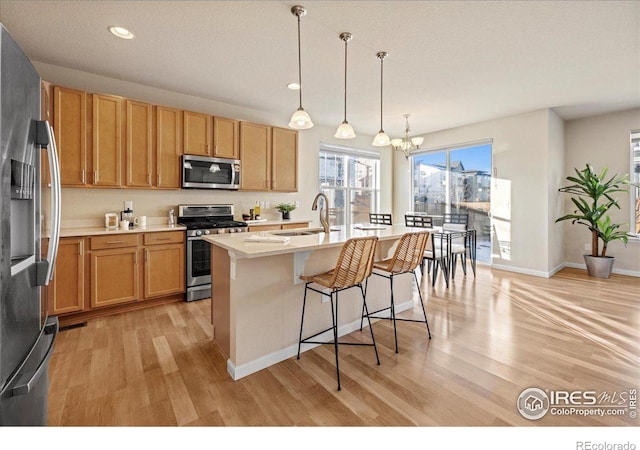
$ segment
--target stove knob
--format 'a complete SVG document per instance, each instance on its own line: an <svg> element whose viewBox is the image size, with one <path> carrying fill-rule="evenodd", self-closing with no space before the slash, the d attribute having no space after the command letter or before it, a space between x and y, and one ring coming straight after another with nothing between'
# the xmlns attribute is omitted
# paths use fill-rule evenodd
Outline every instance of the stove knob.
<svg viewBox="0 0 640 450"><path fill-rule="evenodd" d="M197 230L196 232L195 230L195 234L196 236L200 236L202 235L202 231L201 230Z"/></svg>
<svg viewBox="0 0 640 450"><path fill-rule="evenodd" d="M225 233L225 229L221 228L222 229L218 229L217 232L219 234L223 234Z"/></svg>
<svg viewBox="0 0 640 450"><path fill-rule="evenodd" d="M204 233L205 235L209 235L210 234L210 230L205 230Z"/></svg>
<svg viewBox="0 0 640 450"><path fill-rule="evenodd" d="M229 231L230 233L234 233L236 230L232 228L230 228Z"/></svg>

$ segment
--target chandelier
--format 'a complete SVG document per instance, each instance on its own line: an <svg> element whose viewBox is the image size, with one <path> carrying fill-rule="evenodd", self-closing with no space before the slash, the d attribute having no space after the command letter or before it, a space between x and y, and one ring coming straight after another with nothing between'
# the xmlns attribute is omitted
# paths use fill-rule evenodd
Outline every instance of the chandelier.
<svg viewBox="0 0 640 450"><path fill-rule="evenodd" d="M418 137L410 138L410 129L408 120L411 114L405 114L403 117L405 118L406 124L403 138L396 138L391 140L391 144L394 150L402 151L406 160L410 156L410 152L415 149L419 149L424 140L424 137Z"/></svg>

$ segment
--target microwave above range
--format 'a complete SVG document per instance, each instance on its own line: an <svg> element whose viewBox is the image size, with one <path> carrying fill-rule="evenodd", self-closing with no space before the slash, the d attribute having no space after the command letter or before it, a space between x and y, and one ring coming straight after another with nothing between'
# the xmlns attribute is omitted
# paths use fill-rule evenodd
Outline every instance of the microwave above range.
<svg viewBox="0 0 640 450"><path fill-rule="evenodd" d="M218 189L235 190L239 189L240 183L240 160L189 155L182 155L182 188L209 189Z"/></svg>

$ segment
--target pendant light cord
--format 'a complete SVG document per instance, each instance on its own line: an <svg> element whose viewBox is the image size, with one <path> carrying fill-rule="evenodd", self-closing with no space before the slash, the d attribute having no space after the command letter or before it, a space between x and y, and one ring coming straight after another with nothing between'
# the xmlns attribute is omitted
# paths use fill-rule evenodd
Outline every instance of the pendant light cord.
<svg viewBox="0 0 640 450"><path fill-rule="evenodd" d="M346 124L347 120L347 44L348 40L346 39L344 40L345 44L345 64L344 85L344 121Z"/></svg>
<svg viewBox="0 0 640 450"><path fill-rule="evenodd" d="M301 110L302 108L302 93L301 72L301 43L300 22L300 14L297 14L298 24L298 48L299 70L299 86L300 84L299 93L299 106Z"/></svg>
<svg viewBox="0 0 640 450"><path fill-rule="evenodd" d="M383 116L382 118L383 112L383 63L384 57L382 56L380 57L381 63L381 78L380 76L381 82L381 89L380 87L381 94L381 98L380 105L381 103L380 110L380 132L383 132Z"/></svg>

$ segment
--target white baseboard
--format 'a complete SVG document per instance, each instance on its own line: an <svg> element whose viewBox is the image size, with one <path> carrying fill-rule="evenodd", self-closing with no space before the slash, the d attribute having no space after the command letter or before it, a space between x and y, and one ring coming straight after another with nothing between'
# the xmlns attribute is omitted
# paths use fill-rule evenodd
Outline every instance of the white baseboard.
<svg viewBox="0 0 640 450"><path fill-rule="evenodd" d="M617 274L636 277L640 277L640 272L622 269L618 269L614 267L612 272L616 274ZM581 263L565 262L563 267L567 267L581 269L585 269L586 271L586 265Z"/></svg>
<svg viewBox="0 0 640 450"><path fill-rule="evenodd" d="M235 366L230 359L227 362L227 370L233 380L237 380L277 363L285 360L297 355L298 345L297 343L286 348L259 358L250 362ZM356 319L350 323L344 324L338 328L338 335L342 336L360 329L360 319ZM395 309L397 313L413 308L414 304L412 299L399 304L396 302ZM317 340L328 342L332 341L333 337L332 332L329 331L316 337ZM304 344L300 352L304 352L322 344Z"/></svg>
<svg viewBox="0 0 640 450"><path fill-rule="evenodd" d="M501 265L493 264L490 268L501 270L518 273L540 277L549 278L558 271L562 269L565 265L561 265L549 272L539 271L523 268L518 267Z"/></svg>

